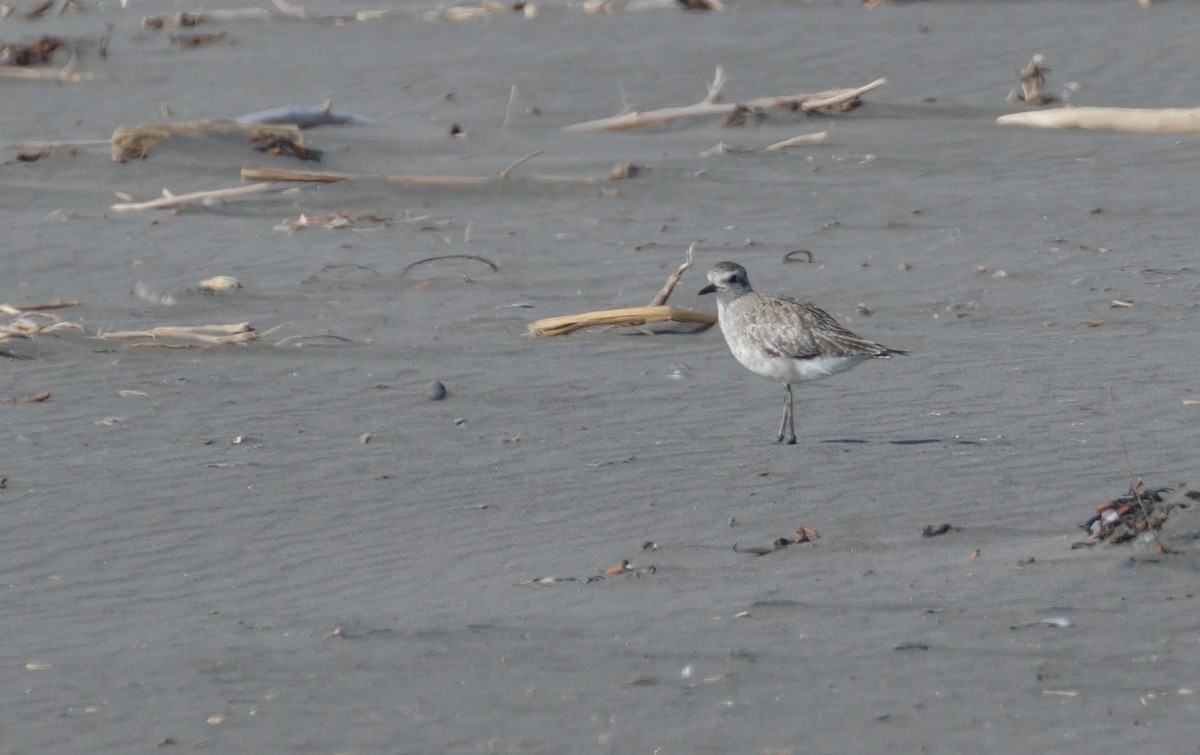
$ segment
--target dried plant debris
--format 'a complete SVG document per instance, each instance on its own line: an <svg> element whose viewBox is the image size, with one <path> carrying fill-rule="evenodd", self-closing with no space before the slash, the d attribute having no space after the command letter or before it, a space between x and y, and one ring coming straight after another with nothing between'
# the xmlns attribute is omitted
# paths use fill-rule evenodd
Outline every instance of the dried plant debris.
<svg viewBox="0 0 1200 755"><path fill-rule="evenodd" d="M814 528L803 526L796 530L795 535L776 538L769 547L752 546L748 547L739 547L738 543L734 543L733 550L738 553L745 553L757 556L761 556L787 548L793 544L808 543L812 544L821 537L819 531Z"/></svg>
<svg viewBox="0 0 1200 755"><path fill-rule="evenodd" d="M1200 501L1200 491L1186 486L1152 488L1146 485L1140 477L1132 482L1129 492L1119 497L1096 506L1094 516L1081 526L1092 540L1118 544L1146 537L1157 545L1157 534L1174 509L1186 509L1194 502ZM1075 543L1073 548L1089 545L1092 543Z"/></svg>
<svg viewBox="0 0 1200 755"><path fill-rule="evenodd" d="M1050 70L1044 67L1045 57L1040 54L1035 54L1024 68L1016 73L1020 83L1020 91L1015 90L1011 91L1008 97L1008 102L1026 102L1032 105L1043 105L1053 102L1056 98L1048 93L1044 73Z"/></svg>
<svg viewBox="0 0 1200 755"><path fill-rule="evenodd" d="M24 43L5 43L0 46L0 66L29 66L46 64L50 62L54 52L68 43L65 38L49 35L44 35L32 39Z"/></svg>
<svg viewBox="0 0 1200 755"><path fill-rule="evenodd" d="M170 42L179 46L185 49L190 49L210 45L224 40L228 37L227 32L221 32L217 33L197 34L173 34L169 35Z"/></svg>

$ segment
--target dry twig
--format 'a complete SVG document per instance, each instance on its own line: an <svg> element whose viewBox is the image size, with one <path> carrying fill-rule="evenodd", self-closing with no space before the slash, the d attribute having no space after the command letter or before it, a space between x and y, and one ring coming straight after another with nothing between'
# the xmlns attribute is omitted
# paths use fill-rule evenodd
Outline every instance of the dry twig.
<svg viewBox="0 0 1200 755"><path fill-rule="evenodd" d="M602 325L620 325L637 327L645 324L670 321L677 322L692 322L710 325L717 321L714 315L664 305L681 277L692 266L695 243L688 248L686 261L672 274L648 306L602 310L573 315L544 318L529 323L528 330L531 335L548 337L568 334L584 328Z"/></svg>
<svg viewBox="0 0 1200 755"><path fill-rule="evenodd" d="M719 115L731 116L737 113L753 112L758 113L782 109L806 112L821 109L850 109L862 95L886 85L886 79L881 78L861 87L850 89L836 89L810 94L799 93L793 95L760 97L741 104L720 102L726 78L723 67L717 66L706 97L694 105L661 108L645 112L636 111L616 116L578 123L565 127L568 132L596 132L620 130L664 123L684 118Z"/></svg>

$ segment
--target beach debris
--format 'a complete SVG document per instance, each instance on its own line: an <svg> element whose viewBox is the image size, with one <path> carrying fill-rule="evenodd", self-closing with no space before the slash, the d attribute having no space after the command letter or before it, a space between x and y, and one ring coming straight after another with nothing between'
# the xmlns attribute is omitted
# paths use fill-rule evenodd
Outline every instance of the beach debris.
<svg viewBox="0 0 1200 755"><path fill-rule="evenodd" d="M346 639L346 635L342 626L338 626L324 635L323 640L335 639Z"/></svg>
<svg viewBox="0 0 1200 755"><path fill-rule="evenodd" d="M559 577L550 576L546 577L538 577L519 583L519 586L553 586L568 582L576 582L579 580L575 577Z"/></svg>
<svg viewBox="0 0 1200 755"><path fill-rule="evenodd" d="M489 267L492 272L498 272L498 268L496 264L490 260L481 256L464 254L452 254L448 255L440 255L422 259L405 266L400 273L401 280L414 268L424 264L451 259L463 259L477 261ZM469 281L471 279L464 277Z"/></svg>
<svg viewBox="0 0 1200 755"><path fill-rule="evenodd" d="M302 214L284 220L274 226L273 231L292 232L314 227L321 227L334 230L347 229L367 230L358 226L373 224L388 226L396 222L393 218L370 211L335 211L337 212L314 215Z"/></svg>
<svg viewBox="0 0 1200 755"><path fill-rule="evenodd" d="M795 535L776 538L769 547L754 546L748 547L739 547L738 543L734 543L733 550L738 553L746 553L757 556L762 556L788 547L794 544L807 543L814 543L816 539L821 537L819 531L814 528L803 526L796 530Z"/></svg>
<svg viewBox="0 0 1200 755"><path fill-rule="evenodd" d="M957 528L947 523L939 525L928 525L923 528L921 537L928 538L944 535L958 530Z"/></svg>
<svg viewBox="0 0 1200 755"><path fill-rule="evenodd" d="M1010 630L1015 630L1034 627L1046 627L1058 629L1073 628L1074 624L1072 620L1066 617L1058 616L1054 616L1020 624L1010 626Z"/></svg>
<svg viewBox="0 0 1200 755"><path fill-rule="evenodd" d="M816 144L824 142L828 135L828 131L821 131L812 133L802 134L768 145L765 150L772 151L785 151L789 148L794 146Z"/></svg>
<svg viewBox="0 0 1200 755"><path fill-rule="evenodd" d="M242 284L234 277L223 275L218 275L201 280L198 285L201 292L214 294L221 293L228 293L240 288L242 288Z"/></svg>
<svg viewBox="0 0 1200 755"><path fill-rule="evenodd" d="M325 22L340 25L377 20L395 12L391 9L366 9L350 14L312 14L304 7L281 0L271 0L277 12L262 8L217 9L194 13L186 12L167 13L144 17L141 22L144 29L166 29L196 26L209 23L222 23L246 21L277 21L284 20Z"/></svg>
<svg viewBox="0 0 1200 755"><path fill-rule="evenodd" d="M609 576L613 576L625 573L632 570L635 567L626 559L618 563L603 570L604 575Z"/></svg>
<svg viewBox="0 0 1200 755"><path fill-rule="evenodd" d="M28 80L58 81L64 83L77 83L96 79L96 74L89 72L81 72L76 70L76 57L73 53L68 62L60 69L51 69L11 66L0 66L0 78L10 78Z"/></svg>
<svg viewBox="0 0 1200 755"><path fill-rule="evenodd" d="M309 160L313 152L305 149L299 127L293 124L277 123L239 123L235 121L186 121L174 123L160 123L121 125L115 129L111 138L112 146L112 161L123 162L132 159L145 159L153 149L166 139L177 136L198 137L221 135L244 135L251 144L265 144L264 149L274 149L278 153L293 154Z"/></svg>
<svg viewBox="0 0 1200 755"><path fill-rule="evenodd" d="M0 66L34 66L49 63L55 51L69 43L65 38L52 35L43 35L31 39L23 43L6 43L0 44Z"/></svg>
<svg viewBox="0 0 1200 755"><path fill-rule="evenodd" d="M242 180L257 181L288 181L312 183L331 183L358 180L370 180L411 185L460 187L465 186L482 186L509 179L509 176L463 176L408 174L362 174L321 171L303 171L253 166L242 166L241 171ZM589 176L533 175L522 178L533 183L590 185L600 182L596 178Z"/></svg>
<svg viewBox="0 0 1200 755"><path fill-rule="evenodd" d="M724 4L719 0L675 0L678 6L685 10L692 11L721 11L725 10Z"/></svg>
<svg viewBox="0 0 1200 755"><path fill-rule="evenodd" d="M185 49L191 49L208 45L225 40L228 36L227 32L222 31L218 33L196 34L172 34L168 36L171 43L176 44Z"/></svg>
<svg viewBox="0 0 1200 755"><path fill-rule="evenodd" d="M786 110L804 112L819 110L839 112L851 109L861 103L860 96L887 85L886 78L881 78L861 87L833 89L811 94L800 93L791 95L762 97L738 104L721 102L726 79L724 68L717 66L706 97L695 105L666 107L644 112L634 111L611 117L582 122L567 126L564 130L572 132L599 132L620 130L664 123L685 118L720 115L727 116L766 113L773 110Z"/></svg>
<svg viewBox="0 0 1200 755"><path fill-rule="evenodd" d="M181 11L145 17L142 20L142 27L149 29L163 29L198 26L204 23L242 21L246 20L263 21L270 20L273 15L270 11L260 8L243 8L239 9L216 9L195 13Z"/></svg>
<svg viewBox="0 0 1200 755"><path fill-rule="evenodd" d="M21 404L40 403L48 400L51 396L50 391L43 391L36 394L31 395L7 397L0 400L0 403L9 404Z"/></svg>
<svg viewBox="0 0 1200 755"><path fill-rule="evenodd" d="M1115 299L1110 303L1110 308L1131 308L1135 307L1135 303L1132 301L1119 300Z"/></svg>
<svg viewBox="0 0 1200 755"><path fill-rule="evenodd" d="M1200 133L1200 108L1180 108L1146 109L1111 107L1082 106L1050 109L1009 114L996 118L999 125L1021 125L1039 128L1067 129L1072 128L1109 130L1127 133Z"/></svg>
<svg viewBox="0 0 1200 755"><path fill-rule="evenodd" d="M426 398L432 401L437 401L444 400L447 396L447 388L438 380L434 379L426 384L423 392Z"/></svg>
<svg viewBox="0 0 1200 755"><path fill-rule="evenodd" d="M236 123L249 124L292 124L301 129L305 129L327 124L340 125L372 123L370 119L350 113L334 111L332 107L332 100L328 99L318 107L301 107L291 106L275 108L242 115L234 119Z"/></svg>
<svg viewBox="0 0 1200 755"><path fill-rule="evenodd" d="M692 322L710 326L717 321L714 315L665 305L667 300L683 274L693 266L695 243L688 248L684 262L672 273L648 306L595 311L575 315L557 316L538 319L528 324L527 329L531 335L546 337L564 335L586 328L601 325L619 325L635 327L651 323L664 322Z"/></svg>
<svg viewBox="0 0 1200 755"><path fill-rule="evenodd" d="M166 348L185 348L230 345L249 342L257 339L261 336L247 321L243 323L190 326L161 326L147 330L125 331L100 331L94 335L101 339L118 340L150 339L128 344L133 347L144 346L154 346Z"/></svg>
<svg viewBox="0 0 1200 755"><path fill-rule="evenodd" d="M1093 516L1080 526L1092 540L1115 544L1130 542L1138 545L1138 538L1144 538L1160 552L1165 550L1157 540L1157 534L1174 509L1187 509L1193 502L1200 501L1200 491L1181 485L1177 488L1167 487L1149 488L1140 477L1131 482L1129 491L1121 496L1098 504L1095 508ZM1071 548L1079 547L1078 543Z"/></svg>
<svg viewBox="0 0 1200 755"><path fill-rule="evenodd" d="M1044 67L1045 57L1041 54L1035 54L1024 68L1016 72L1020 83L1020 90L1012 90L1008 96L1008 102L1024 102L1037 106L1048 104L1056 99L1053 95L1048 94L1044 73L1050 70Z"/></svg>
<svg viewBox="0 0 1200 755"><path fill-rule="evenodd" d="M142 202L122 202L111 205L110 209L117 212L141 211L155 209L171 209L192 204L209 204L252 195L268 193L280 193L296 191L296 187L287 183L278 183L263 182L222 189L200 191L177 195L164 188L162 197Z"/></svg>
<svg viewBox="0 0 1200 755"><path fill-rule="evenodd" d="M432 22L442 21L457 22L468 21L493 16L520 13L527 19L537 18L538 8L534 3L520 1L509 3L504 3L493 0L484 0L478 4L464 5L454 5L439 11L432 11L421 14L422 20Z"/></svg>

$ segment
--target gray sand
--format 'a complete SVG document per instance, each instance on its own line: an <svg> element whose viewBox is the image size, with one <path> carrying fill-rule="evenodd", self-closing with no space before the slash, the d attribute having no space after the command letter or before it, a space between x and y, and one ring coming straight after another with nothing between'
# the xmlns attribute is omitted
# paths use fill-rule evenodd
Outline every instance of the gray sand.
<svg viewBox="0 0 1200 755"><path fill-rule="evenodd" d="M375 124L305 132L326 157L318 166L260 155L233 141L167 143L145 161L115 166L101 147L0 166L4 303L81 299L83 307L58 313L93 330L242 321L277 332L251 346L190 350L135 348L67 333L12 345L32 361L1 359L0 397L53 392L44 404L0 406L4 668L0 753L169 751L323 753L1185 752L1195 748L1200 662L1195 603L1200 525L1183 513L1170 525L1169 554L1109 545L1071 550L1095 504L1126 491L1131 471L1155 486L1197 481L1198 411L1200 267L1195 262L1197 137L1039 131L993 125L1030 54L1045 53L1052 92L1078 81L1077 104L1196 106L1194 2L924 2L864 10L858 2L734 2L723 15L664 10L591 17L564 5L464 24L418 22L416 4L391 19L350 27L300 22L226 24L228 42L186 51L138 25L159 4L0 25L5 42L40 33L95 35L115 23L107 61L85 51L79 64L103 78L75 85L0 81L4 139L106 138L118 123L221 117L324 99ZM811 298L861 335L912 353L796 390L797 447L773 444L783 391L736 365L715 329L696 335L592 331L541 341L523 335L531 318L646 303L694 240L699 256L671 303L706 310L703 271L722 258L744 263L759 288ZM360 172L491 174L540 147L518 174L602 175L628 159L651 171L620 185L426 189L362 181L176 213L112 214L114 198L235 186L243 163ZM561 126L619 111L698 101L716 63L729 70L728 100L890 80L857 111L832 117L779 114L732 129L715 119L619 134L564 134ZM284 217L342 210L429 217L379 230L272 231ZM817 129L830 132L821 146L700 157L717 142L751 149ZM761 557L732 550L768 544L807 525L822 538ZM246 288L218 298L194 292L212 274L235 275ZM402 268L436 254L477 254L496 261L499 273L466 261ZM177 295L174 307L131 297L136 282ZM586 582L623 558L645 571ZM811 249L815 264L782 264L784 253ZM287 335L349 338L276 347ZM423 395L433 378L450 390L444 402ZM519 89L508 129L500 129L512 84ZM958 531L922 539L923 527L944 522ZM549 586L521 584L542 577L576 578Z"/></svg>

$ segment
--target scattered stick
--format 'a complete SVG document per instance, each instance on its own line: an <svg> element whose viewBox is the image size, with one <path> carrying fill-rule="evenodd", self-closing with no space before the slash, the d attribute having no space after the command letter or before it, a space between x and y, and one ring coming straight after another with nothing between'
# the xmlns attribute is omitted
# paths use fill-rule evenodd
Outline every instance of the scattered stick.
<svg viewBox="0 0 1200 755"><path fill-rule="evenodd" d="M649 303L651 307L664 305L683 274L693 266L693 262L694 250L696 245L694 241L688 248L686 252L686 259L669 277L657 294L653 297Z"/></svg>
<svg viewBox="0 0 1200 755"><path fill-rule="evenodd" d="M252 143L274 140L290 145L303 152L303 139L297 126L290 124L247 124L230 121L195 121L189 122L154 124L120 125L114 131L112 137L112 161L123 162L129 159L143 159L163 140L175 136L201 137L215 135L242 134Z"/></svg>
<svg viewBox="0 0 1200 755"><path fill-rule="evenodd" d="M162 197L144 202L129 202L113 204L110 209L116 212L141 211L155 209L166 209L213 200L223 200L256 194L290 191L296 187L289 184L267 183L257 183L249 185L222 189L192 192L176 196L164 188Z"/></svg>
<svg viewBox="0 0 1200 755"><path fill-rule="evenodd" d="M828 136L828 131L822 131L813 133L799 135L794 137L771 144L765 148L769 151L784 151L791 147L801 145L816 144L824 142Z"/></svg>
<svg viewBox="0 0 1200 755"><path fill-rule="evenodd" d="M168 36L171 43L176 44L185 49L195 48L215 43L227 39L228 33L223 31L218 33L196 34L172 34Z"/></svg>
<svg viewBox="0 0 1200 755"><path fill-rule="evenodd" d="M498 176L502 180L507 179L513 170L525 162L541 155L545 150L540 148L522 157L501 171Z"/></svg>
<svg viewBox="0 0 1200 755"><path fill-rule="evenodd" d="M997 123L1003 125L1021 125L1033 127L1065 129L1069 128L1100 129L1129 133L1200 133L1200 108L1141 109L1110 107L1066 107L1047 110L1008 114L997 118Z"/></svg>
<svg viewBox="0 0 1200 755"><path fill-rule="evenodd" d="M573 315L544 318L529 323L528 330L531 335L546 337L565 335L585 328L602 325L615 325L638 326L646 324L670 321L675 322L693 322L711 325L717 321L715 316L672 306L643 306L596 311Z"/></svg>
<svg viewBox="0 0 1200 755"><path fill-rule="evenodd" d="M459 254L452 254L450 255L443 255L422 259L410 264L403 268L400 274L400 278L403 279L411 269L423 264L450 259L464 259L478 261L488 266L494 272L498 272L498 268L494 262L483 257L475 255Z"/></svg>
<svg viewBox="0 0 1200 755"><path fill-rule="evenodd" d="M81 306L81 302L74 300L57 300L45 303L12 305L8 304L0 303L0 312L11 315L20 315L21 313L48 309L68 308Z"/></svg>
<svg viewBox="0 0 1200 755"><path fill-rule="evenodd" d="M565 335L584 328L602 325L621 325L637 327L645 324L670 321L677 322L694 322L712 326L718 319L713 315L664 305L674 288L684 273L692 267L695 242L688 247L686 260L670 276L648 306L595 311L581 314L543 318L530 323L527 327L530 334L545 337Z"/></svg>
<svg viewBox="0 0 1200 755"><path fill-rule="evenodd" d="M713 80L708 86L708 95L695 105L667 107L645 112L636 111L616 116L578 123L568 126L564 130L574 132L599 132L620 130L664 123L678 119L718 115L731 116L750 112L761 113L781 109L806 112L821 109L848 109L855 106L862 95L886 85L886 79L881 78L861 87L850 89L834 89L812 94L799 94L758 98L740 104L721 102L722 92L726 79L724 69L717 65Z"/></svg>
<svg viewBox="0 0 1200 755"><path fill-rule="evenodd" d="M502 124L502 129L507 129L509 125L512 108L516 98L518 90L515 84L511 85L510 95L506 106L505 115Z"/></svg>
<svg viewBox="0 0 1200 755"><path fill-rule="evenodd" d="M302 171L251 166L242 166L241 176L244 180L259 181L334 182L357 180L379 180L410 185L471 186L485 185L499 179L485 176L461 176L402 174L358 174L321 171ZM524 179L537 183L590 185L596 183L597 179L587 176L569 176L535 175ZM510 170L520 163L533 156L528 156L505 170Z"/></svg>
<svg viewBox="0 0 1200 755"><path fill-rule="evenodd" d="M208 346L231 345L256 340L261 335L247 322L227 325L173 326L162 326L142 331L113 331L97 333L97 336L104 339L125 339L148 338L152 341L131 344L131 346L158 346L172 348L188 347L194 345ZM160 339L184 340L185 344L160 343Z"/></svg>

